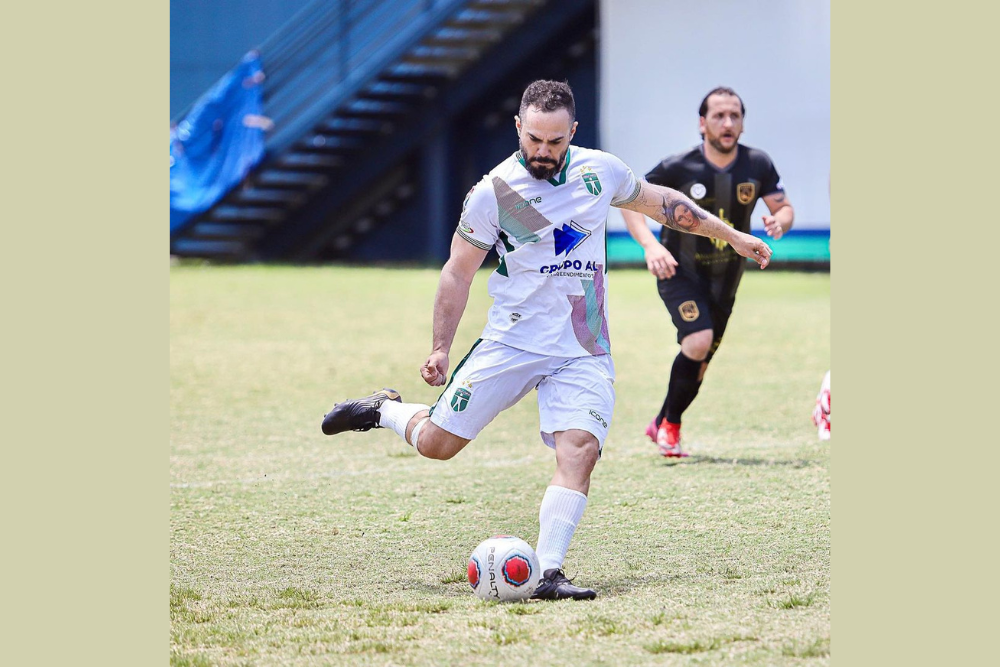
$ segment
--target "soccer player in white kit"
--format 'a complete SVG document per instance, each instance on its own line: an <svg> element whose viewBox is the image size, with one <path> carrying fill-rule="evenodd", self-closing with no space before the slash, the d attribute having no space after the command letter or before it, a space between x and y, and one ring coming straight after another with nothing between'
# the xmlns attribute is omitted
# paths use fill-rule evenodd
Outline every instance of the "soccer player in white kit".
<svg viewBox="0 0 1000 667"><path fill-rule="evenodd" d="M572 92L566 83L538 80L526 88L515 123L521 149L492 170L468 193L434 301L432 350L420 371L426 384L445 386L452 342L467 303L470 285L490 248L496 248L501 261L489 280L489 293L494 301L481 337L457 367L434 406L403 403L398 393L387 388L364 398L339 403L323 418L324 434L391 428L424 457L445 460L457 455L496 416L533 390L537 389L542 442L555 449L556 471L541 501L537 548L542 575L533 599L594 599L596 591L573 585L563 572L563 560L587 502L591 473L600 455L613 415L615 393L607 310L606 222L611 205L637 211L673 229L725 240L741 255L767 267L772 250L760 239L737 231L705 211L680 192L640 181L622 161L609 153L570 145L577 126Z"/></svg>

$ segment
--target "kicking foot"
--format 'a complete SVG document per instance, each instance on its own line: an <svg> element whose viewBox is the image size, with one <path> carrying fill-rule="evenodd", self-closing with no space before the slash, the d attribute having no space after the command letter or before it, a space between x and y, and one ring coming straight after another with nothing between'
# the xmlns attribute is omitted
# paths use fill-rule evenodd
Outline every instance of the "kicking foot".
<svg viewBox="0 0 1000 667"><path fill-rule="evenodd" d="M391 389L384 389L362 399L350 400L336 404L332 410L325 415L322 424L322 432L327 435L334 435L348 430L357 431L367 431L373 428L381 428L378 423L380 418L379 409L385 400L392 400L398 402L402 400L399 393Z"/></svg>
<svg viewBox="0 0 1000 667"><path fill-rule="evenodd" d="M545 571L541 580L532 595L530 599L555 600L567 599L582 600L589 600L597 597L596 591L572 585L571 580L566 577L562 569L554 568Z"/></svg>

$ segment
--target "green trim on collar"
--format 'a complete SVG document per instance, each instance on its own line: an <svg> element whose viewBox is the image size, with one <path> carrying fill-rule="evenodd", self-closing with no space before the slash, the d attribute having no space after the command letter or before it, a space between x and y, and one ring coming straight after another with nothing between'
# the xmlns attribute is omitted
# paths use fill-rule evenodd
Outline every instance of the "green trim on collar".
<svg viewBox="0 0 1000 667"><path fill-rule="evenodd" d="M558 180L552 177L546 180L555 187L566 183L566 179L571 159L571 149L567 149L567 153L564 166L559 175ZM519 150L515 154L516 158L521 165L527 169L523 154Z"/></svg>
<svg viewBox="0 0 1000 667"><path fill-rule="evenodd" d="M559 175L558 180L551 178L547 181L554 186L565 185L569 165L571 160L571 151L568 147L564 166Z"/></svg>

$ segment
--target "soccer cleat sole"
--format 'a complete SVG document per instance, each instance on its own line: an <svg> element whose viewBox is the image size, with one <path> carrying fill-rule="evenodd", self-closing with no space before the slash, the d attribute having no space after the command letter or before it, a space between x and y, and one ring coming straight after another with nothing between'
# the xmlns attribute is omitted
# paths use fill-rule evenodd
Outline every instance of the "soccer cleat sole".
<svg viewBox="0 0 1000 667"><path fill-rule="evenodd" d="M684 458L689 456L689 453L680 450L676 448L669 448L662 446L658 446L659 453L666 458Z"/></svg>
<svg viewBox="0 0 1000 667"><path fill-rule="evenodd" d="M586 590L583 592L562 595L558 594L548 595L541 597L531 596L531 599L540 600L558 601L563 600L592 600L597 598L597 592L592 590Z"/></svg>

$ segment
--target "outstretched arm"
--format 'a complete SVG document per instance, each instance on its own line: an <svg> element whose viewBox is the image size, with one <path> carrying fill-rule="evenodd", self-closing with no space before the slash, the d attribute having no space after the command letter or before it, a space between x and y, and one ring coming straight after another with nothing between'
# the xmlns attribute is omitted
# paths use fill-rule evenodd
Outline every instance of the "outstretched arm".
<svg viewBox="0 0 1000 667"><path fill-rule="evenodd" d="M752 259L764 268L768 265L771 255L771 249L766 243L749 234L745 234L736 230L701 208L679 191L670 188L659 186L640 180L640 191L637 197L622 208L639 212L670 228L678 231L700 235L723 240L730 244L740 255Z"/></svg>
<svg viewBox="0 0 1000 667"><path fill-rule="evenodd" d="M450 257L443 268L434 302L432 350L421 370L422 379L431 386L439 386L445 384L449 363L449 354L458 326L467 304L470 286L488 251L475 247L456 233L453 237Z"/></svg>

